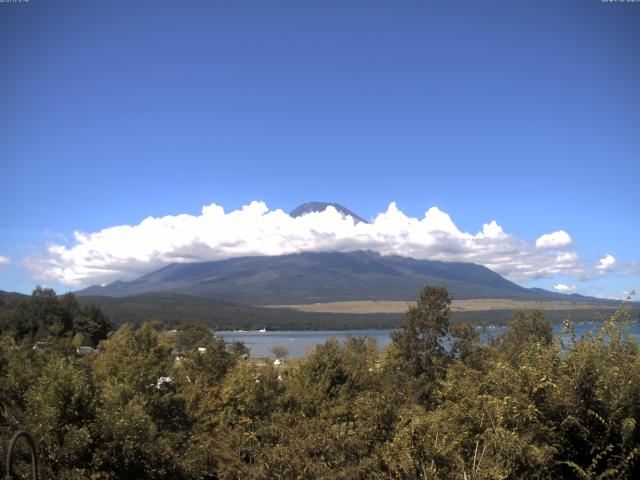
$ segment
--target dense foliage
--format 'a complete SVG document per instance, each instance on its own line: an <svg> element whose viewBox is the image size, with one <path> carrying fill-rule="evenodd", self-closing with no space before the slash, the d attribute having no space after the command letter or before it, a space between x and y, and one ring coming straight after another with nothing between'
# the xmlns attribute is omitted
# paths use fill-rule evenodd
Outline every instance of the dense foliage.
<svg viewBox="0 0 640 480"><path fill-rule="evenodd" d="M0 341L0 408L5 421L31 431L39 443L43 478L72 479L468 479L625 479L640 478L640 352L635 338L627 332L624 309L611 316L599 333L576 338L568 321L563 336L552 338L550 322L539 312L520 312L513 317L508 333L482 344L474 327L449 324L449 295L443 288L426 286L391 345L380 353L372 340L353 338L342 344L331 339L302 358L277 366L270 360L249 359L242 345L227 345L196 324L185 324L177 333L163 331L158 324L124 325L100 343L98 353L80 357L74 355L72 335L59 335L59 326L68 320L45 318L27 332L7 327ZM32 349L34 340L27 333L43 335L49 331L47 348ZM286 351L276 351L278 358L286 358Z"/></svg>
<svg viewBox="0 0 640 480"><path fill-rule="evenodd" d="M89 305L81 306L74 295L70 293L58 297L53 289L37 286L31 296L18 296L14 299L4 300L0 299L0 333L7 335L19 340L25 338L41 340L74 336L77 344L95 346L101 340L105 339L112 327L109 319L96 305Z"/></svg>

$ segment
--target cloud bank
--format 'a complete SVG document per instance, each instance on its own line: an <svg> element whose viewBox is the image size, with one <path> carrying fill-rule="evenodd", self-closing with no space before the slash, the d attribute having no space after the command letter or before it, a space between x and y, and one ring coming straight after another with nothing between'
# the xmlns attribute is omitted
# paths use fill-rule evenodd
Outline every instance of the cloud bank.
<svg viewBox="0 0 640 480"><path fill-rule="evenodd" d="M367 249L386 255L398 255L424 259L472 262L484 265L514 281L523 281L560 275L584 278L589 268L572 247L572 239L565 231L558 231L542 235L533 244L507 233L493 220L476 233L463 232L455 224L449 215L436 207L432 207L420 218L407 217L393 202L369 224L355 222L350 216L345 217L331 206L321 213L311 213L294 219L282 210L269 210L265 203L255 201L237 210L226 213L221 206L214 204L203 207L200 215L184 214L157 218L149 216L138 224L109 227L93 233L75 232L72 245L49 244L46 257L30 260L28 264L39 280L51 280L77 287L133 278L167 264L213 260L252 255L277 255L311 251L349 251ZM602 259L599 265L610 269L608 260Z"/></svg>
<svg viewBox="0 0 640 480"><path fill-rule="evenodd" d="M9 257L3 256L0 255L0 266L5 265L7 265L11 263L11 259Z"/></svg>

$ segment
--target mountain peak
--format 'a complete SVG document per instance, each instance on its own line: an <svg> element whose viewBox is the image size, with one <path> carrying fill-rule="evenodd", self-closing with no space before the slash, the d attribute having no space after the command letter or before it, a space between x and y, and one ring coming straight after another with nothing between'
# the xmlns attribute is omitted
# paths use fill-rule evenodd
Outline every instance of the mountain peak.
<svg viewBox="0 0 640 480"><path fill-rule="evenodd" d="M368 222L345 207L337 203L329 202L307 202L302 204L290 212L289 215L294 218L303 216L309 213L325 211L329 206L333 207L340 213L346 216L350 216L354 219L355 223L368 223Z"/></svg>

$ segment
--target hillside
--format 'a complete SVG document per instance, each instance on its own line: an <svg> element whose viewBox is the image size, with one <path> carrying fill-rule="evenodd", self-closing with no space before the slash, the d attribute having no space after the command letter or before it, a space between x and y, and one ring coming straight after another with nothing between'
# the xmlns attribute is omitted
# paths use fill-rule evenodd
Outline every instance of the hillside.
<svg viewBox="0 0 640 480"><path fill-rule="evenodd" d="M220 261L170 265L128 282L115 282L104 287L95 286L76 292L80 296L90 295L120 297L157 292L172 293L224 300L251 305L298 304L358 300L414 300L424 284L445 285L454 299L500 299L545 301L556 300L587 301L586 297L559 294L540 289L526 289L479 265L468 263L421 260L397 256L384 256L368 250L344 253L331 252L307 253L278 256L243 257Z"/></svg>
<svg viewBox="0 0 640 480"><path fill-rule="evenodd" d="M25 295L20 293L14 292L9 292L2 290L0 290L0 302L7 302L21 298L23 298L27 296Z"/></svg>

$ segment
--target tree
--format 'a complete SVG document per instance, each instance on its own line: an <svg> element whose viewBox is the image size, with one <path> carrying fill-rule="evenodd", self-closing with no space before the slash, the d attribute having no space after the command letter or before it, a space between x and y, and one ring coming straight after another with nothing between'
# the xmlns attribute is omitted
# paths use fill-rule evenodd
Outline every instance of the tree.
<svg viewBox="0 0 640 480"><path fill-rule="evenodd" d="M66 313L68 315L72 318L80 311L80 306L74 294L69 292L58 298L59 302L63 309Z"/></svg>
<svg viewBox="0 0 640 480"><path fill-rule="evenodd" d="M39 378L26 394L28 415L31 433L38 439L40 455L43 460L42 464L46 469L46 476L52 478L74 478L90 464L92 437L89 424L94 420L93 389L90 377L84 369L69 358L54 357L43 369Z"/></svg>
<svg viewBox="0 0 640 480"><path fill-rule="evenodd" d="M198 348L205 348L209 345L213 338L213 333L209 328L201 324L192 322L185 322L178 331L176 335L176 347L180 350L187 351Z"/></svg>
<svg viewBox="0 0 640 480"><path fill-rule="evenodd" d="M291 372L291 378L290 391L305 415L315 416L334 409L341 404L341 392L343 387L349 380L349 373L344 362L343 351L338 340L334 338L330 338L323 344L317 346L299 365L296 369Z"/></svg>
<svg viewBox="0 0 640 480"><path fill-rule="evenodd" d="M517 355L527 343L536 342L540 342L545 345L550 344L553 338L551 322L545 319L543 310L538 310L529 312L522 310L515 313L509 325L509 330L502 338L505 350L512 353L512 355Z"/></svg>
<svg viewBox="0 0 640 480"><path fill-rule="evenodd" d="M73 319L73 329L76 334L81 334L85 341L91 344L91 346L96 346L100 340L106 339L108 334L111 330L111 322L103 313L99 308L94 305L89 305L80 311L77 311Z"/></svg>
<svg viewBox="0 0 640 480"><path fill-rule="evenodd" d="M452 326L450 330L452 337L452 347L451 352L452 356L458 359L467 365L477 369L482 368L486 351L486 346L482 345L480 341L480 336L476 328L472 325L468 323L459 323Z"/></svg>
<svg viewBox="0 0 640 480"><path fill-rule="evenodd" d="M443 377L448 359L450 355L445 348L444 341L449 332L449 322L451 301L446 287L426 285L423 289L418 298L415 306L411 306L406 313L402 331L392 333L392 343L396 359L397 368L417 380L418 396L423 401L428 402L435 380Z"/></svg>
<svg viewBox="0 0 640 480"><path fill-rule="evenodd" d="M0 332L7 333L18 339L29 337L36 338L54 338L67 337L75 335L82 339L81 343L87 343L94 345L106 337L111 328L111 322L98 307L91 305L81 308L74 295L70 293L58 297L53 289L37 286L30 297L13 300L0 307Z"/></svg>
<svg viewBox="0 0 640 480"><path fill-rule="evenodd" d="M53 289L38 286L32 291L31 300L32 312L38 320L38 336L61 336L72 329L72 319L68 312L64 310Z"/></svg>
<svg viewBox="0 0 640 480"><path fill-rule="evenodd" d="M102 344L101 355L87 361L92 362L94 376L96 384L96 421L93 434L101 448L95 450L93 460L95 468L110 474L112 478L174 478L174 455L178 455L185 440L184 404L175 394L172 387L173 380L171 376L174 359L171 355L171 346L161 340L157 331L149 324L145 323L138 330L129 325L122 326L107 340Z"/></svg>

